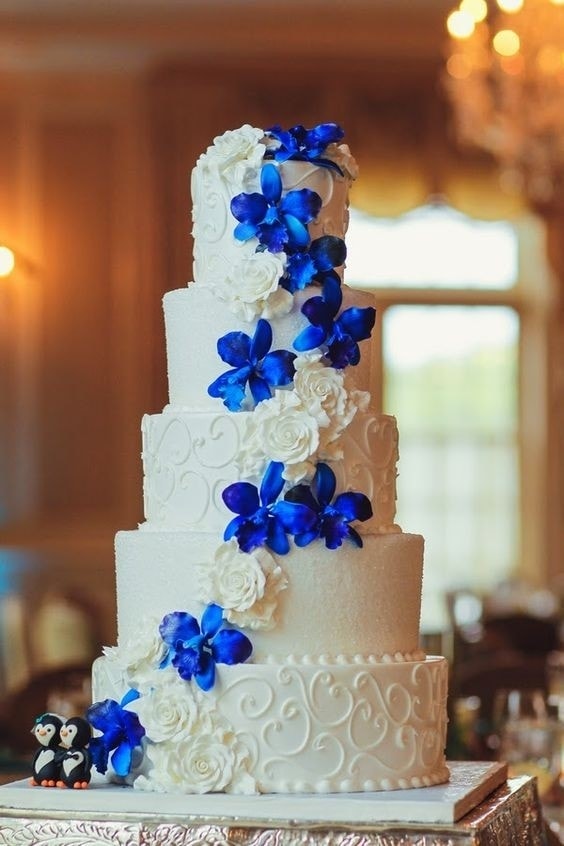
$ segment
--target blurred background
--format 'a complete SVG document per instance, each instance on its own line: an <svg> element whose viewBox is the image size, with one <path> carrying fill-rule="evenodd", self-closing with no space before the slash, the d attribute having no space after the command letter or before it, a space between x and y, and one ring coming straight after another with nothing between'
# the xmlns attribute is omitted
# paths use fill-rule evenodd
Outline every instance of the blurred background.
<svg viewBox="0 0 564 846"><path fill-rule="evenodd" d="M496 687L547 687L547 658L560 648L564 574L564 5L553 0L350 0L67 0L0 0L0 245L0 383L0 696L4 746L11 747L18 726L63 692L85 699L90 661L115 640L113 534L143 520L139 425L142 413L159 411L168 402L161 295L192 279L189 177L194 161L215 135L240 125L341 123L361 169L353 192L346 281L375 291L378 305L373 367L374 395L383 410L398 416L400 431L399 524L427 538L422 628L425 647L446 654L453 663L451 696L466 720L475 718L466 697L479 696L483 713L490 715Z"/></svg>

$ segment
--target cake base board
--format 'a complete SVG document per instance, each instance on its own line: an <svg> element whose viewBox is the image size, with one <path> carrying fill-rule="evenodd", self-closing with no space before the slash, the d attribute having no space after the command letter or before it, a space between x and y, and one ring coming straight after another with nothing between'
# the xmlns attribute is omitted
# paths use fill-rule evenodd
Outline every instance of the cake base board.
<svg viewBox="0 0 564 846"><path fill-rule="evenodd" d="M315 821L315 825L342 826L366 826L383 822L431 823L455 823L472 810L507 779L507 764L485 762L449 762L451 777L449 783L422 788L384 792L345 794L268 794L249 796L219 794L185 795L144 792L94 779L88 790L78 790L32 787L26 779L0 786L0 815L10 812L41 814L51 817L65 814L96 815L143 818L149 816L202 823L231 824L259 827L265 825L303 825Z"/></svg>

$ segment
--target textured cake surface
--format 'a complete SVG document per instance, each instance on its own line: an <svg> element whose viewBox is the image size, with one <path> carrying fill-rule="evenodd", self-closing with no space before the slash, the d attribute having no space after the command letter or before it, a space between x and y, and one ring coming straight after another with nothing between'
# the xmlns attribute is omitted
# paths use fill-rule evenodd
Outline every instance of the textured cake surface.
<svg viewBox="0 0 564 846"><path fill-rule="evenodd" d="M145 521L135 530L116 535L118 641L93 667L94 703L88 715L97 733L91 745L96 768L139 789L180 792L291 793L387 790L436 784L449 778L445 764L447 667L445 659L426 657L418 645L424 538L403 532L395 521L398 432L395 419L376 408L370 396L374 297L343 284L349 189L357 168L337 124L322 124L311 130L243 127L218 137L197 162L192 175L194 255L194 283L163 297L170 401L161 414L146 415L142 422Z"/></svg>
<svg viewBox="0 0 564 846"><path fill-rule="evenodd" d="M224 668L214 693L219 724L222 717L232 727L238 743L228 747L227 766L212 772L207 768L202 773L190 763L190 741L178 734L173 742L168 737L158 746L148 747L146 753L153 765L153 789L184 792L188 783L192 792L229 789L228 776L243 787L247 771L252 773L254 790L276 793L328 793L421 787L442 782L449 778L443 755L446 728L447 660L430 657L422 661L385 664L342 663L325 666L297 664L287 661L282 665L247 664ZM94 693L119 699L126 687L110 658L100 658L94 667ZM166 695L166 709L175 714L170 722L175 727L177 681L172 677L170 688L145 710L139 705L139 713L149 727L153 720L160 725L159 713ZM197 700L191 704L195 713L200 704Z"/></svg>

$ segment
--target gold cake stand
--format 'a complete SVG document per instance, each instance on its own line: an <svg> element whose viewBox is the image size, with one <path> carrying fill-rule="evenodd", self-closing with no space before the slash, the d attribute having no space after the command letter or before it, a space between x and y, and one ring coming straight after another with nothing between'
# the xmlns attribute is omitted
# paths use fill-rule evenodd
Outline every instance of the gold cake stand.
<svg viewBox="0 0 564 846"><path fill-rule="evenodd" d="M276 799L267 807L275 816L267 820L264 810L260 815L234 816L234 802L228 803L227 813L219 795L202 802L203 813L194 813L199 797L193 797L185 814L156 810L166 797L150 794L145 795L146 811L139 810L139 792L113 788L122 796L135 794L137 810L119 810L119 800L109 803L111 810L101 810L105 804L103 791L88 789L91 806L99 800L100 810L85 810L89 805L74 799L78 791L57 791L24 787L24 781L0 787L0 846L155 846L303 846L471 846L546 846L546 841L535 779L524 775L505 781L455 822L370 821L369 807L374 807L378 816L378 802L386 802L372 793L363 805L343 805L343 797L325 797L326 808L335 808L333 820L330 812L322 814L323 819L309 819L303 814L307 804L297 802L295 817L288 813L288 796L285 805L285 818L276 815ZM345 821L343 810L348 807L359 812ZM58 807L47 809L56 792ZM247 798L242 807L253 808L252 800Z"/></svg>

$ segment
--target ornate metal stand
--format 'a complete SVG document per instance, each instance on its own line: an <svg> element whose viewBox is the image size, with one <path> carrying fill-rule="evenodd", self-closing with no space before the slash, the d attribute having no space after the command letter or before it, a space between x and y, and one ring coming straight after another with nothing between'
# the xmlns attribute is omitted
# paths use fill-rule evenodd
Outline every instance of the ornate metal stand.
<svg viewBox="0 0 564 846"><path fill-rule="evenodd" d="M65 810L51 811L0 806L0 846L152 846L279 846L471 846L544 846L542 816L534 779L523 776L509 780L456 823L428 823L384 822L372 824L350 822L337 824L311 820L277 820L271 823L265 820L212 818L206 816L123 812L83 811L79 814Z"/></svg>

